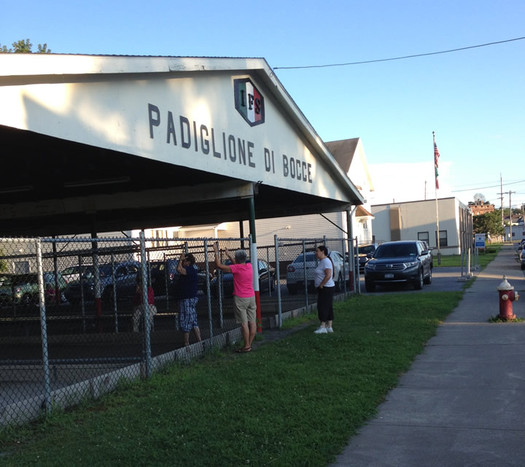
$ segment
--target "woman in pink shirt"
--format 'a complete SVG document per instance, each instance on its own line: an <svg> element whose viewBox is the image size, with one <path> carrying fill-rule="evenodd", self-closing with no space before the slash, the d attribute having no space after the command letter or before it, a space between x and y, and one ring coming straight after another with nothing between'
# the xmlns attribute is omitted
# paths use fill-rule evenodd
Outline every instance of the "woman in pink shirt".
<svg viewBox="0 0 525 467"><path fill-rule="evenodd" d="M252 343L255 337L256 331L256 306L255 293L253 287L253 272L252 265L246 262L247 258L247 253L243 250L237 250L234 258L226 247L225 252L233 264L227 265L221 263L219 255L218 243L213 244L216 266L223 271L233 275L233 285L234 305L236 322L241 324L241 329L245 346L235 351L241 353L250 352Z"/></svg>

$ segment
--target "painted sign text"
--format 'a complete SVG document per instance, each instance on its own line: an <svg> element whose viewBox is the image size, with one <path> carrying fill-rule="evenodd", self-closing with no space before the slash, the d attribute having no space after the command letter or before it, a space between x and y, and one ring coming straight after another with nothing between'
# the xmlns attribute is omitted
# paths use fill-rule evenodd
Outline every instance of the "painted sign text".
<svg viewBox="0 0 525 467"><path fill-rule="evenodd" d="M183 115L177 115L170 111L161 112L159 106L148 102L148 116L149 134L151 139L163 138L166 144L179 147L200 154L244 166L250 169L257 169L258 165L264 169L266 173L280 175L285 178L292 179L304 183L313 183L312 174L312 164L297 157L280 154L281 163L276 163L275 151L268 147L258 148L254 142L223 131L218 131L208 125L191 120Z"/></svg>

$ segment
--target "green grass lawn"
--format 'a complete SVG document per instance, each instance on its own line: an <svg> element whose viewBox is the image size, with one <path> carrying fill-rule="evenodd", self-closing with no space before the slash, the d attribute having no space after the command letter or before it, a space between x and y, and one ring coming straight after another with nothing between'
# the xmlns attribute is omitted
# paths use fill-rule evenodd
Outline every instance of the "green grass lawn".
<svg viewBox="0 0 525 467"><path fill-rule="evenodd" d="M334 334L315 335L316 321L312 314L310 324L276 342L264 343L249 354L235 354L230 350L216 351L188 365L176 365L148 380L129 385L102 399L23 427L4 430L0 435L0 464L10 466L39 465L81 466L160 465L202 466L274 465L281 466L324 466L332 462L358 428L375 413L376 409L435 332L437 327L458 304L463 292L428 293L357 296L336 305Z"/></svg>
<svg viewBox="0 0 525 467"><path fill-rule="evenodd" d="M478 256L478 264L482 270L486 265L492 261L497 254L501 248L502 244L493 244L489 246L484 250L480 252ZM434 267L461 267L461 255L441 255L441 263L439 266L437 259L437 254L434 249Z"/></svg>

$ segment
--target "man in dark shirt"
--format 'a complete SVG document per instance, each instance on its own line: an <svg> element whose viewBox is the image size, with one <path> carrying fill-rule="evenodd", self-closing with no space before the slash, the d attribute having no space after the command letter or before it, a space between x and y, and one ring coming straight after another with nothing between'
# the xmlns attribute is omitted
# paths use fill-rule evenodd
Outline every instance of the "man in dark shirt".
<svg viewBox="0 0 525 467"><path fill-rule="evenodd" d="M189 335L191 330L194 331L197 341L201 341L201 335L197 320L197 314L196 307L198 300L198 275L195 266L195 257L191 254L182 253L177 266L177 270L180 275L179 280L180 303L179 326L184 334L184 345L189 347Z"/></svg>

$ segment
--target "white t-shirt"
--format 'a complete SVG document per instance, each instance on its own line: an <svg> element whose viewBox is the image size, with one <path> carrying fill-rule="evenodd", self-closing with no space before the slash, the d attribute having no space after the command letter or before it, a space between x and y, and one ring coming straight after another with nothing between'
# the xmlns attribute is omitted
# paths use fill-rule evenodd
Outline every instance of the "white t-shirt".
<svg viewBox="0 0 525 467"><path fill-rule="evenodd" d="M315 288L319 287L325 276L325 270L330 268L331 272L330 279L322 287L335 287L335 283L333 279L333 270L332 261L327 257L319 262L317 267L315 270Z"/></svg>

